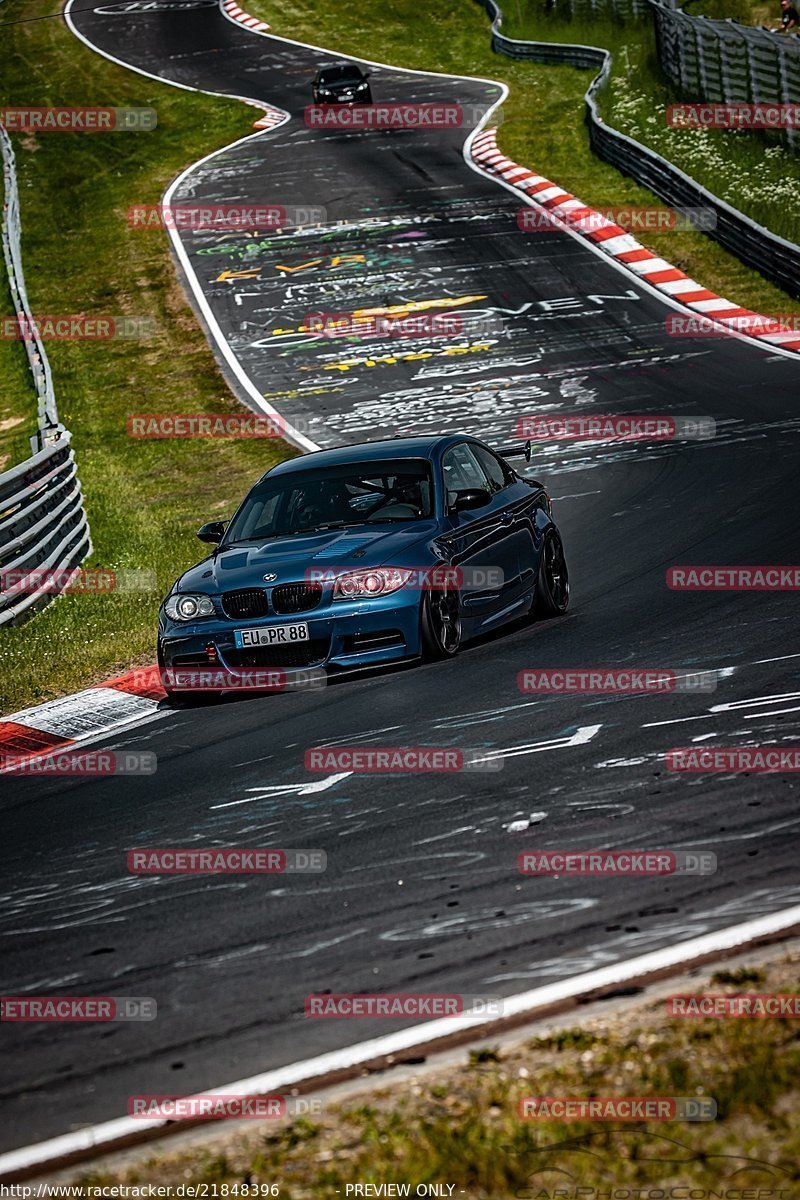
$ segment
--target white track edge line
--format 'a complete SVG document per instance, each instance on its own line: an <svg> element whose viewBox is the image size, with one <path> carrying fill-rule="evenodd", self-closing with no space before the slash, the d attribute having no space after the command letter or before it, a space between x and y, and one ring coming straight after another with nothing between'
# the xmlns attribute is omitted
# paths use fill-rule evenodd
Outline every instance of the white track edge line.
<svg viewBox="0 0 800 1200"><path fill-rule="evenodd" d="M168 235L182 267L188 284L215 343L238 382L255 402L260 410L277 418L285 438L307 452L321 449L318 445L288 424L278 411L264 399L235 356L199 286L196 275L176 229L168 227ZM277 106L233 93L209 91L164 78L120 60L99 47L77 29L71 15L73 0L66 0L63 12L66 23L75 36L94 52L123 68L152 79L164 85L200 94L236 100L263 110L266 116L269 109L285 113L283 125L290 119L290 114ZM253 138L263 137L275 130L277 126L250 134L215 150L192 164L179 174L168 187L163 198L163 204L167 207L174 190L192 170L213 158ZM220 1L219 14L241 29L245 27L224 11Z"/></svg>
<svg viewBox="0 0 800 1200"><path fill-rule="evenodd" d="M143 711L98 727L77 737L52 746L39 752L33 752L23 756L31 762L66 753L71 753L77 749L107 736L114 738L152 722L173 715L179 715L176 709L160 709L160 701L153 701L153 709L149 712ZM1 767L0 775L15 774L19 777L23 777L11 767ZM25 726L35 732L43 732L37 726ZM79 692L65 698L78 698L83 694Z"/></svg>
<svg viewBox="0 0 800 1200"><path fill-rule="evenodd" d="M533 207L539 207L525 192L485 169L472 157L471 146L476 137L485 131L492 115L508 97L510 89L504 82L486 77L427 71L388 64L375 60L349 55L353 61L411 74L472 81L494 85L502 91L499 99L489 106L481 121L470 133L465 141L462 152L465 161L469 167L477 173L500 184L515 195L523 197L525 203ZM656 286L638 278L626 265L618 262L595 243L584 237L577 231L567 227L565 232L592 250L595 254L625 277L637 283L653 296L678 312L696 315L696 311L675 301ZM727 335L759 349L770 355L777 353L784 358L797 361L797 352L781 350L780 346L769 344L723 326ZM254 31L259 36L271 37L275 40L325 53L335 53L328 48L275 34L270 28L270 32ZM567 189L554 181L550 181L566 193ZM512 166L525 166L508 159ZM524 168L535 175L535 168ZM585 202L581 201L588 208L592 207Z"/></svg>
<svg viewBox="0 0 800 1200"><path fill-rule="evenodd" d="M530 1012L582 994L615 985L710 954L731 949L758 938L782 932L800 923L800 904L788 909L707 934L622 962L506 998L503 1002L503 1018ZM338 1071L354 1067L378 1058L443 1038L457 1029L481 1027L498 1019L482 1014L432 1021L217 1087L197 1095L236 1095L265 1094ZM160 1119L141 1120L125 1116L0 1155L0 1180L10 1173L25 1171L82 1151L99 1150L119 1139L132 1136L146 1129L157 1130L176 1123Z"/></svg>

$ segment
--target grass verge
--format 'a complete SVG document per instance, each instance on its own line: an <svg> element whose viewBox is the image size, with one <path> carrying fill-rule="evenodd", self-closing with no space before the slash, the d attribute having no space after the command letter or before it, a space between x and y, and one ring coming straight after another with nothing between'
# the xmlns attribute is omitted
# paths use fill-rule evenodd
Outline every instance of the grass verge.
<svg viewBox="0 0 800 1200"><path fill-rule="evenodd" d="M778 0L689 0L683 6L688 14L696 16L701 15L714 19L732 19L741 24L765 27L778 31L780 27L781 8Z"/></svg>
<svg viewBox="0 0 800 1200"><path fill-rule="evenodd" d="M239 412L177 280L165 231L130 230L124 216L132 203L159 203L165 188L181 169L209 152L251 132L256 111L237 102L185 92L129 72L93 53L68 31L53 0L6 0L0 11L6 40L2 53L5 105L143 105L157 108L158 128L153 132L94 134L47 133L14 137L23 227L23 265L33 314L126 315L154 319L157 334L146 341L48 342L60 418L71 431L94 543L93 565L156 572L157 592L63 596L26 625L1 631L3 650L0 672L0 712L4 713L110 677L131 663L153 663L158 602L176 576L202 555L193 531L205 520L228 515L249 485L276 461L293 452L282 442L251 440L134 441L126 435L126 412ZM3 341L0 348L0 455L9 467L29 454L27 435L35 430L36 403L21 345Z"/></svg>
<svg viewBox="0 0 800 1200"><path fill-rule="evenodd" d="M662 201L591 154L585 122L583 95L595 72L511 60L491 51L487 14L475 0L428 0L423 16L415 0L384 0L379 9L353 6L346 0L329 0L323 5L311 5L305 0L285 0L278 10L270 0L248 0L247 10L270 21L273 32L319 45L343 54L361 55L401 66L488 77L504 81L510 89L499 131L499 148L516 161L554 180L595 208L664 206ZM649 101L648 114L657 113L665 87L659 75L651 24L640 20L616 23L595 18L572 23L542 9L541 0L519 0L507 4L503 33L532 40L579 41L608 46L617 55L627 46L631 77L645 88L661 88ZM769 314L800 311L800 304L700 232L649 231L636 235L642 243L714 291L746 307ZM788 204L779 204L781 221L791 220L796 237L799 187ZM752 182L766 171L762 154L760 169L747 171ZM788 170L782 162L768 170L783 179ZM620 129L624 126L610 107L606 118ZM793 160L794 177L800 181L800 164ZM714 190L715 176L704 181Z"/></svg>
<svg viewBox="0 0 800 1200"><path fill-rule="evenodd" d="M452 1196L467 1195L476 1200L575 1200L576 1187L582 1200L598 1200L602 1194L651 1200L673 1195L708 1200L708 1195L736 1200L782 1200L795 1195L800 1175L800 1107L797 1103L800 1056L797 1022L786 1019L668 1019L664 999L626 1009L501 1050L488 1044L469 1052L461 1066L431 1070L402 1089L396 1082L341 1105L327 1106L321 1120L297 1120L279 1130L234 1136L216 1147L150 1157L121 1173L106 1171L70 1176L84 1186L149 1183L174 1187L187 1181L209 1185L208 1195L244 1195L246 1187L278 1184L283 1200L354 1195L352 1185L407 1184L413 1197L419 1184L453 1185ZM706 1123L524 1121L517 1116L519 1100L525 1096L594 1097L714 1097L718 1108L717 1120ZM762 966L696 979L690 992L798 992L798 954L791 954ZM404 1194L369 1190L360 1195Z"/></svg>
<svg viewBox="0 0 800 1200"><path fill-rule="evenodd" d="M800 243L800 158L789 149L781 133L739 130L681 129L667 127L665 113L670 104L697 96L682 96L665 77L659 64L653 19L647 14L643 19L612 18L610 10L601 8L589 22L572 20L567 9L546 13L535 0L511 7L503 32L516 38L562 42L587 42L610 50L614 57L611 81L600 98L600 108L606 122L662 155L725 201L784 238Z"/></svg>

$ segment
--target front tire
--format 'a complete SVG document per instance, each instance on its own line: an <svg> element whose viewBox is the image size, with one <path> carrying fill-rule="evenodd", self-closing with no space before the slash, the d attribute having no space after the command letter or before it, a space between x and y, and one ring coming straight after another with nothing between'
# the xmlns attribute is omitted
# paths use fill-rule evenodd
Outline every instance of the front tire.
<svg viewBox="0 0 800 1200"><path fill-rule="evenodd" d="M426 590L422 603L421 628L422 652L425 660L440 660L454 657L460 648L462 637L462 625L460 611L460 596L456 589L446 583L442 588Z"/></svg>
<svg viewBox="0 0 800 1200"><path fill-rule="evenodd" d="M537 618L544 618L560 616L566 612L569 602L569 576L561 537L553 527L545 531L539 570L533 599L532 614Z"/></svg>

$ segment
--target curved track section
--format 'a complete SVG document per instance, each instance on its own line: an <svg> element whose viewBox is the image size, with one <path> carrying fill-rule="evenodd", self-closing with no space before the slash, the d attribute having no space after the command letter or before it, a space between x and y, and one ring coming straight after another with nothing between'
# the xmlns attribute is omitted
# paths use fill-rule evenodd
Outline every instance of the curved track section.
<svg viewBox="0 0 800 1200"><path fill-rule="evenodd" d="M517 228L518 198L464 164L464 132L337 134L306 129L302 117L313 67L329 53L249 31L209 7L130 13L104 7L72 15L78 33L101 51L173 83L262 100L291 114L285 125L220 151L181 178L174 197L324 205L325 223L261 240L191 234L183 246L210 310L249 382L240 393L270 405L319 445L401 431L467 429L493 441L507 440L521 414L585 411L712 416L716 438L626 447L600 443L541 449L534 469L550 486L570 557L575 607L559 621L511 629L444 664L342 681L320 692L228 702L210 709L170 713L104 744L156 751L159 771L149 778L22 780L4 797L6 897L1 920L6 992L153 995L160 1009L154 1022L103 1027L17 1026L2 1069L7 1118L1 1134L4 1149L123 1113L130 1093L185 1093L251 1075L392 1030L392 1022L308 1021L302 1003L307 991L415 991L510 995L797 904L795 789L790 776L679 776L665 771L662 754L675 745L789 743L798 738L796 605L792 594L682 594L665 587L665 569L675 563L791 563L797 554L797 363L735 339L682 342L664 335L665 304L569 234L526 234ZM503 318L498 338L415 348L424 357L313 343L296 332L306 313L440 300ZM194 844L324 847L330 866L321 878L136 878L125 871L127 848ZM719 857L715 876L631 880L520 878L515 861L521 848L707 848ZM303 751L318 744L480 746L501 756L500 773L426 777L309 776ZM520 695L516 676L522 668L599 664L717 670L717 692L624 697ZM375 97L486 105L499 97L499 85L374 68ZM546 815L524 833L509 828L535 811Z"/></svg>

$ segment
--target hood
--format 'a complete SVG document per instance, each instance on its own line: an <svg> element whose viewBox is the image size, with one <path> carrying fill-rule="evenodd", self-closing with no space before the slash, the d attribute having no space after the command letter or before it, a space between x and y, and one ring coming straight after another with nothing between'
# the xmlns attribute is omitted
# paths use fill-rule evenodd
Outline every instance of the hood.
<svg viewBox="0 0 800 1200"><path fill-rule="evenodd" d="M409 549L436 536L437 523L432 520L426 522L414 521L410 529L400 525L379 527L357 526L236 545L216 552L209 558L189 569L176 583L175 590L185 592L217 593L242 588L303 581L311 568L326 571L356 570L385 565L412 565ZM268 573L276 574L276 580L265 581L263 576ZM415 560L413 566L427 565Z"/></svg>

